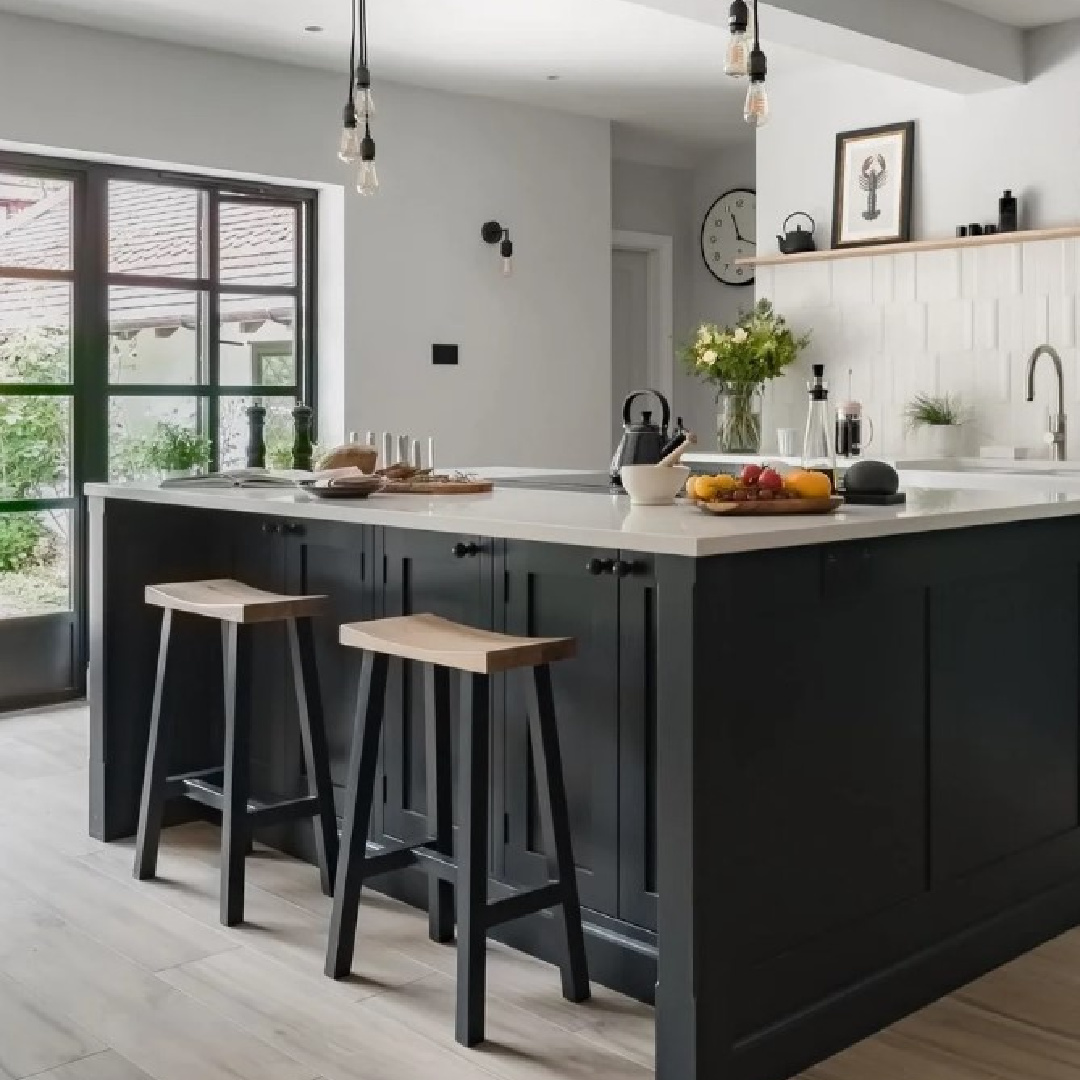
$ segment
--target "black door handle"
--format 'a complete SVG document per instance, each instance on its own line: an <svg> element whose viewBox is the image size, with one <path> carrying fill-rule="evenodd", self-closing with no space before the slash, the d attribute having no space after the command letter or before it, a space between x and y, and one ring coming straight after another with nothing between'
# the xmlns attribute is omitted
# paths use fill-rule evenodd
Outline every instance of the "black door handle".
<svg viewBox="0 0 1080 1080"><path fill-rule="evenodd" d="M479 555L482 549L479 545L474 542L464 543L460 542L453 545L452 554L457 558L473 557Z"/></svg>
<svg viewBox="0 0 1080 1080"><path fill-rule="evenodd" d="M606 573L611 573L614 565L614 560L608 559L600 559L595 557L588 560L586 564L586 569L589 574L595 576L599 576Z"/></svg>

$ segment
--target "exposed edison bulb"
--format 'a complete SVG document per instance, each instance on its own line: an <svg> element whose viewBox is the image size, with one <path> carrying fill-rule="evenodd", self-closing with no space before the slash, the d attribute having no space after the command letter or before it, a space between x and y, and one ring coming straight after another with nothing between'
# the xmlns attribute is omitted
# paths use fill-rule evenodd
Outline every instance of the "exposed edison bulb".
<svg viewBox="0 0 1080 1080"><path fill-rule="evenodd" d="M748 34L744 31L733 31L730 36L726 50L724 64L724 73L729 76L737 78L746 76L748 72L749 51L750 51Z"/></svg>
<svg viewBox="0 0 1080 1080"><path fill-rule="evenodd" d="M363 196L373 195L378 191L379 185L376 167L374 160L365 160L360 163L357 179L356 191Z"/></svg>
<svg viewBox="0 0 1080 1080"><path fill-rule="evenodd" d="M504 256L502 259L502 273L504 277L511 277L513 273L513 260L511 256Z"/></svg>
<svg viewBox="0 0 1080 1080"><path fill-rule="evenodd" d="M373 118L376 112L373 95L370 87L357 86L355 94L356 108L361 119L366 120Z"/></svg>
<svg viewBox="0 0 1080 1080"><path fill-rule="evenodd" d="M748 89L744 107L744 120L749 124L755 127L760 127L768 123L770 115L768 95L764 81L752 81Z"/></svg>
<svg viewBox="0 0 1080 1080"><path fill-rule="evenodd" d="M342 130L338 153L339 159L346 164L351 164L360 160L361 154L360 138L357 126L344 125Z"/></svg>

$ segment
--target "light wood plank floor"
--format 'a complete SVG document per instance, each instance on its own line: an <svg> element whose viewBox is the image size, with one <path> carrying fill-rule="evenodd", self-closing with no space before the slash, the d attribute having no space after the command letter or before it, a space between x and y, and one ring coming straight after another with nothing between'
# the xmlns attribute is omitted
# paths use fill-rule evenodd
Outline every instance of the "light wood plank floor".
<svg viewBox="0 0 1080 1080"><path fill-rule="evenodd" d="M493 943L489 948L488 1045L470 1052L453 1042L454 950L428 941L425 916L375 894L366 894L353 978L335 984L321 975L329 906L313 868L260 847L248 862L247 923L229 931L217 924L217 832L197 824L167 831L156 882L141 884L131 879L132 845L98 845L86 833L86 709L69 708L0 716L0 1080L405 1080L432 1077L448 1080L650 1080L653 1060L652 1010L601 988L584 1007L563 1002L555 969ZM803 1080L1076 1080L1080 1075L1080 931L1066 935L806 1073Z"/></svg>

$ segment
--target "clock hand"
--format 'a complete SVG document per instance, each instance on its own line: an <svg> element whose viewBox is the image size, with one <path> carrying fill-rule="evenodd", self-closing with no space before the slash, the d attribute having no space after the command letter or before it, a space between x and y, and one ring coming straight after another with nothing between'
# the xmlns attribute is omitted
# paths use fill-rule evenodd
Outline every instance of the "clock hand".
<svg viewBox="0 0 1080 1080"><path fill-rule="evenodd" d="M756 248L756 242L743 237L741 233L733 211L729 210L729 215L735 230L736 237L739 242L754 244Z"/></svg>

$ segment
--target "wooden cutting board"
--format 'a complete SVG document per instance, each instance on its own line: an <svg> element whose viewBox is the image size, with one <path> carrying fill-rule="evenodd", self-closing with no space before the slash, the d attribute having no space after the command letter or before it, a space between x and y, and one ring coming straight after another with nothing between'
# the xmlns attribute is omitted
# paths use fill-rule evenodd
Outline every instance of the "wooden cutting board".
<svg viewBox="0 0 1080 1080"><path fill-rule="evenodd" d="M831 497L787 499L759 501L753 500L714 502L694 501L703 512L716 515L777 515L800 514L825 514L833 512L843 505L844 499L838 496Z"/></svg>
<svg viewBox="0 0 1080 1080"><path fill-rule="evenodd" d="M490 493L495 485L489 480L462 480L436 481L417 479L415 480L400 480L388 482L381 490L380 494L419 494L434 495L475 494Z"/></svg>

